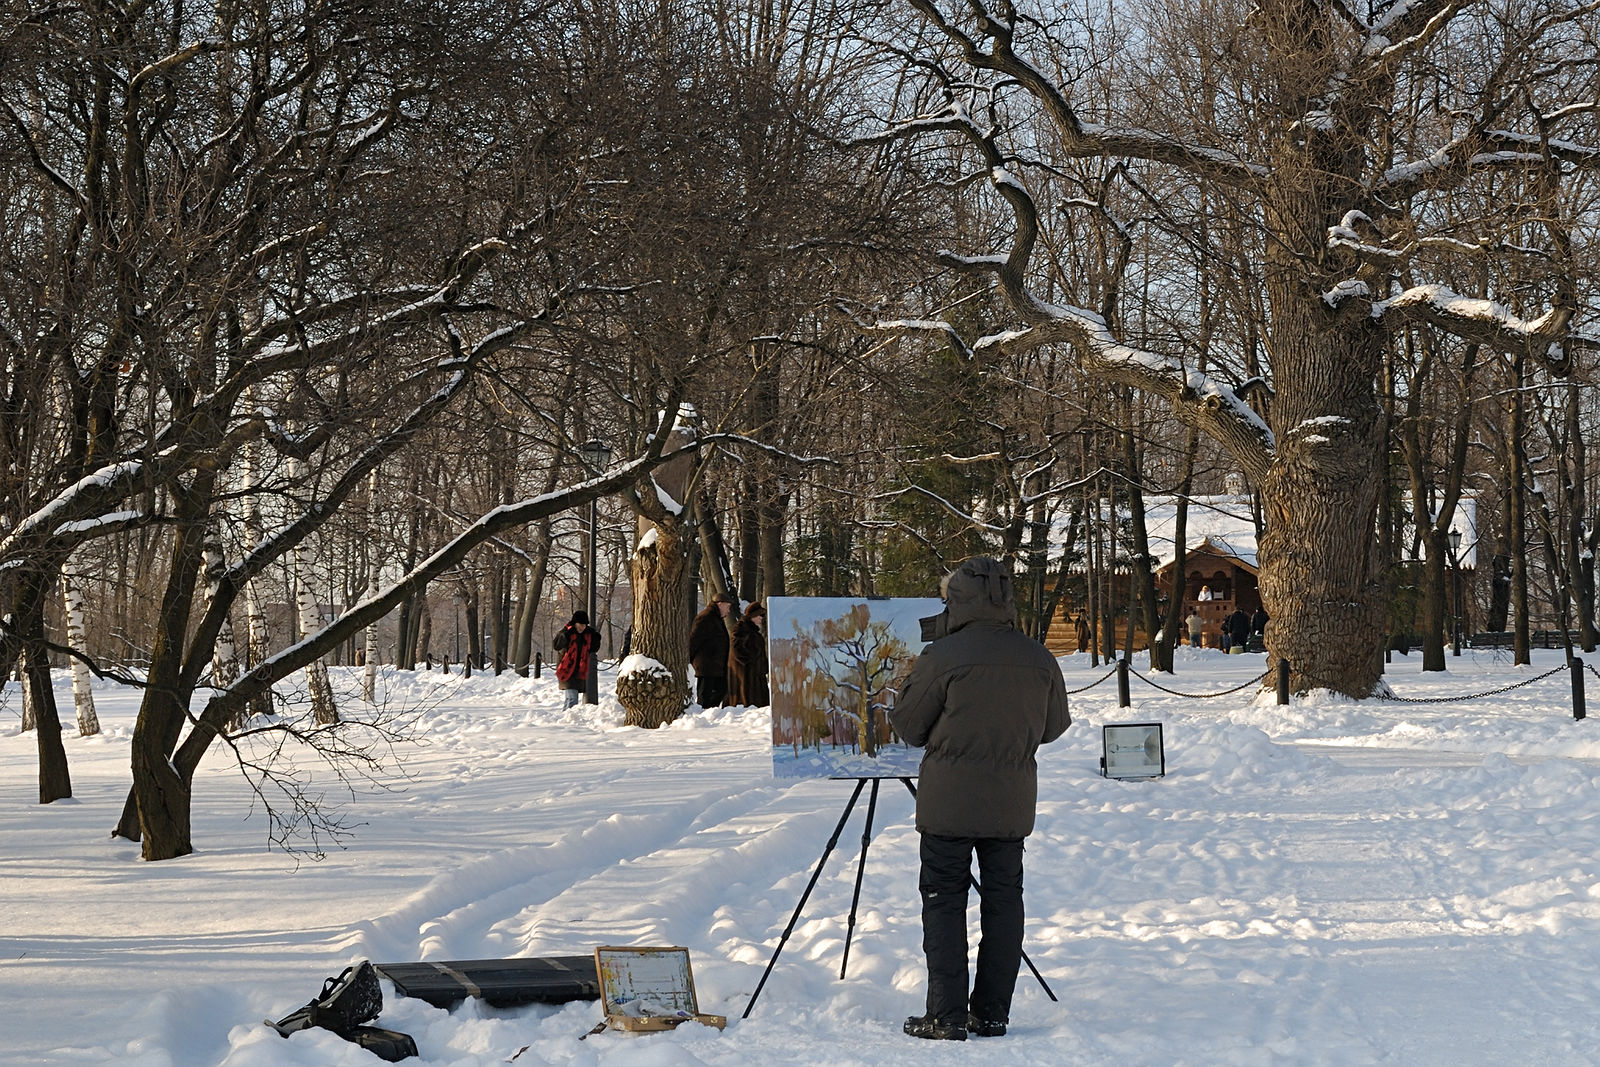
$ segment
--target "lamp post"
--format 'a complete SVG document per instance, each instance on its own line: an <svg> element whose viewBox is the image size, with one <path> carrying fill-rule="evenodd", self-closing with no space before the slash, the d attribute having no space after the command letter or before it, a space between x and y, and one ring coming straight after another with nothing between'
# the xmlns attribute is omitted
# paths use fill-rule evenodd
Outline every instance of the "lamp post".
<svg viewBox="0 0 1600 1067"><path fill-rule="evenodd" d="M1459 529L1452 527L1448 535L1453 575L1454 594L1453 603L1453 656L1459 656L1461 651L1461 585L1459 552L1462 535Z"/></svg>
<svg viewBox="0 0 1600 1067"><path fill-rule="evenodd" d="M590 621L589 628L598 635L597 578L597 550L598 502L597 497L590 502L587 556L587 610ZM599 439L591 439L583 444L580 450L583 461L591 473L597 473L607 467L611 461L612 451L609 445ZM598 704L598 654L589 657L589 670L586 682L585 701L590 704Z"/></svg>

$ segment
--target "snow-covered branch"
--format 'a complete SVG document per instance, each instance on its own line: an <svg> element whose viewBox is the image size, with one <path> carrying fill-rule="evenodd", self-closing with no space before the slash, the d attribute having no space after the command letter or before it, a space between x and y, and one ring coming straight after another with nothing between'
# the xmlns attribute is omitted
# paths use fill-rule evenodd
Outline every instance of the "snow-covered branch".
<svg viewBox="0 0 1600 1067"><path fill-rule="evenodd" d="M860 324L865 331L896 336L919 336L936 339L949 343L966 361L973 357L972 350L952 324L942 320L926 319L890 319L868 324Z"/></svg>
<svg viewBox="0 0 1600 1067"><path fill-rule="evenodd" d="M838 460L831 456L822 455L818 456L800 454L765 441L737 432L720 431L706 434L701 438L702 447L717 444L736 443L754 449L797 466L830 466L838 464Z"/></svg>
<svg viewBox="0 0 1600 1067"><path fill-rule="evenodd" d="M920 485L913 484L905 488L872 495L872 500L891 499L908 494L917 494L927 497L958 519L975 528L998 534L1003 533L1006 527L987 522L964 510L948 499Z"/></svg>
<svg viewBox="0 0 1600 1067"><path fill-rule="evenodd" d="M1169 356L1125 345L1113 335L1102 317L1092 311L1034 301L1033 308L1038 320L1026 328L1003 332L979 339L972 348L979 359L989 352L1021 353L1052 344L1068 344L1078 351L1086 372L1098 379L1128 385L1167 399L1181 419L1196 425L1228 446L1253 479L1264 476L1274 448L1273 434L1261 417L1242 400L1233 388Z"/></svg>
<svg viewBox="0 0 1600 1067"><path fill-rule="evenodd" d="M1441 33L1460 12L1471 6L1470 0L1400 0L1375 20L1362 50L1362 56L1371 67L1392 70L1407 58L1420 52Z"/></svg>
<svg viewBox="0 0 1600 1067"><path fill-rule="evenodd" d="M1575 308L1566 300L1559 298L1546 313L1533 320L1522 319L1494 300L1465 297L1441 285L1418 285L1390 299L1373 303L1371 315L1389 326L1409 322L1426 322L1465 340L1486 345L1500 351L1524 351L1544 359L1558 370L1565 367L1568 358L1562 343L1569 335L1569 328Z"/></svg>

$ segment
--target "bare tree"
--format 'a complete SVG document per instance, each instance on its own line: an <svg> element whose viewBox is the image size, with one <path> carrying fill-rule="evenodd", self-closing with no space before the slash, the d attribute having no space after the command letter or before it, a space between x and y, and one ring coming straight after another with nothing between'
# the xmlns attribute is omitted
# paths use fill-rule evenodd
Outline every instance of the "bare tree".
<svg viewBox="0 0 1600 1067"><path fill-rule="evenodd" d="M1470 192L1536 190L1544 203L1560 202L1570 173L1600 164L1600 151L1584 143L1594 116L1596 66L1570 57L1594 54L1593 5L1567 1L1528 9L1448 0L1383 6L1364 16L1347 5L1300 0L1151 7L1125 37L1099 35L1077 14L1028 15L1008 1L970 0L947 9L933 0L910 0L929 36L905 37L892 62L921 72L923 95L888 127L891 137L955 138L969 148L973 177L1011 211L1002 251L944 257L948 268L993 278L1019 322L972 345L974 358L1053 345L1072 346L1090 376L1152 392L1226 448L1260 492L1267 526L1261 542L1261 589L1273 618L1268 651L1290 662L1294 688L1324 687L1362 698L1382 687L1378 641L1386 611L1371 537L1384 444L1376 384L1389 337L1418 322L1494 349L1563 367L1586 342L1572 332L1579 293L1557 237L1538 237L1503 212L1456 219L1446 208ZM1265 298L1261 326L1273 399L1265 419L1240 397L1246 381L1201 374L1178 352L1133 344L1100 311L1041 298L1056 218L1041 207L1034 188L1069 159L1124 166L1201 190L1251 232L1247 247ZM1461 298L1482 261L1539 257L1556 265L1547 288L1498 303Z"/></svg>

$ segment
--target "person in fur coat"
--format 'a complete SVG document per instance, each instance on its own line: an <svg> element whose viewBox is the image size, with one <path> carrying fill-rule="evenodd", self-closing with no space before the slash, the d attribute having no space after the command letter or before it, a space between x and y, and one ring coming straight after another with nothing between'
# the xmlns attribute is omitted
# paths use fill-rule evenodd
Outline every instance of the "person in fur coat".
<svg viewBox="0 0 1600 1067"><path fill-rule="evenodd" d="M728 702L733 705L768 706L771 702L768 678L767 637L765 632L766 612L760 603L752 603L735 629L731 638L728 666Z"/></svg>

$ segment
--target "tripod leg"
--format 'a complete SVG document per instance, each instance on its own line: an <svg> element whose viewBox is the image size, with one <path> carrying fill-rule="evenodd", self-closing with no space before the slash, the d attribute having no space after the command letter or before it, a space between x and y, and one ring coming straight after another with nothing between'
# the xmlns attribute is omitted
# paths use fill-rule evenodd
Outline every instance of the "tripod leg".
<svg viewBox="0 0 1600 1067"><path fill-rule="evenodd" d="M858 777L855 787L835 828L789 921L782 934L766 969L741 1017L748 1018L759 996L799 918L804 906L816 884L828 856L836 846L846 823L868 779Z"/></svg>
<svg viewBox="0 0 1600 1067"><path fill-rule="evenodd" d="M1053 1002L1059 1002L1057 998L1024 950L1022 954L1022 959L1049 999ZM917 795L917 790L910 778L900 778L915 799ZM971 881L971 885L981 893L981 885L975 876Z"/></svg>
<svg viewBox="0 0 1600 1067"><path fill-rule="evenodd" d="M861 848L853 896L847 924L847 933L840 973L841 980L845 977L857 914L859 900L879 789L880 779L873 778L869 797L869 804L861 840Z"/></svg>

